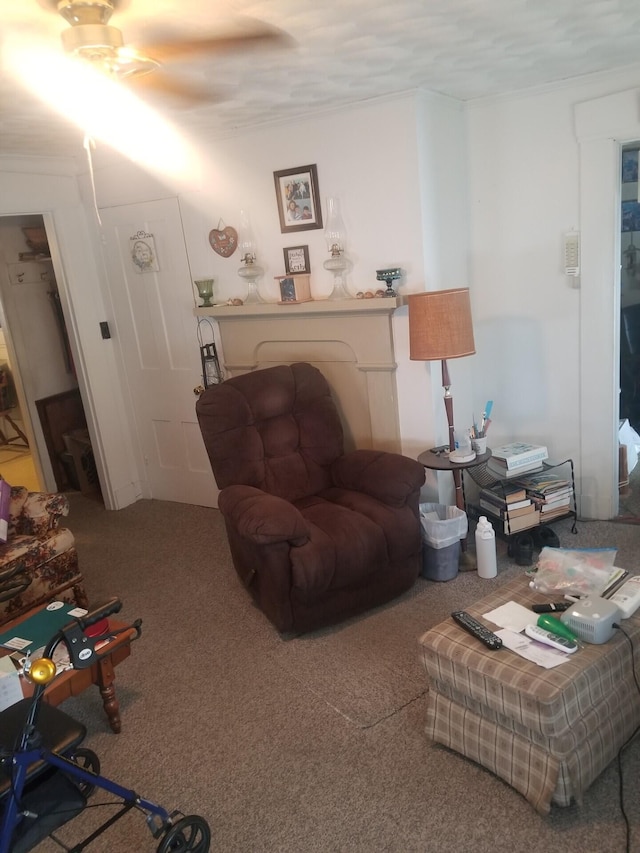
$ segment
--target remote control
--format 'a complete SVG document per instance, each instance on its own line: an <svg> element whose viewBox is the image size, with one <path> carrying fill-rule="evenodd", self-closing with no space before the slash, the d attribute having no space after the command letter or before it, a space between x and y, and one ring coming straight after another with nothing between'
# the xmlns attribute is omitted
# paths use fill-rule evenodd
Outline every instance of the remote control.
<svg viewBox="0 0 640 853"><path fill-rule="evenodd" d="M558 602L531 606L532 611L539 614L542 613L563 612L571 607L574 602L566 601L564 602Z"/></svg>
<svg viewBox="0 0 640 853"><path fill-rule="evenodd" d="M499 650L503 645L501 638L487 628L480 622L465 611L455 611L450 615L460 626L479 640L490 650Z"/></svg>
<svg viewBox="0 0 640 853"><path fill-rule="evenodd" d="M570 654L574 652L578 649L578 645L574 642L564 637L555 634L536 625L526 625L525 632L530 638L566 653Z"/></svg>

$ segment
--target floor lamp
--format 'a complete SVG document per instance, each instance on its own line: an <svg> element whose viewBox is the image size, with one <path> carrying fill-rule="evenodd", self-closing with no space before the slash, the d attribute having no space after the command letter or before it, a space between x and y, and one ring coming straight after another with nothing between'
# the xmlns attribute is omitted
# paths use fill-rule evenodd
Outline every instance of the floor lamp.
<svg viewBox="0 0 640 853"><path fill-rule="evenodd" d="M467 288L425 292L408 296L409 315L410 360L432 361L440 360L442 364L442 383L444 390L444 400L447 419L450 451L455 449L453 407L453 398L447 360L472 355L475 350L469 292Z"/></svg>
<svg viewBox="0 0 640 853"><path fill-rule="evenodd" d="M455 448L453 405L453 398L447 360L473 355L475 350L469 292L467 288L449 289L408 295L410 352L410 360L433 361L440 360L442 367L442 381L448 428L448 440L450 452ZM462 469L452 466L455 488L456 507L465 510L462 488ZM461 568L475 568L473 561L466 558L466 539L461 541L464 555L461 559Z"/></svg>

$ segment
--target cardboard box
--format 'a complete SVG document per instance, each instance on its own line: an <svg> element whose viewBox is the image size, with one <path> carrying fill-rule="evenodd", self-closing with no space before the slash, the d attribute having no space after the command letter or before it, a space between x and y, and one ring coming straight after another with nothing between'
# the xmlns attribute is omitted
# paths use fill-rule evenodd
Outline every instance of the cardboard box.
<svg viewBox="0 0 640 853"><path fill-rule="evenodd" d="M93 496L101 492L95 462L88 430L84 429L77 429L63 434L63 438L67 453L72 457L75 475L80 491L86 496Z"/></svg>

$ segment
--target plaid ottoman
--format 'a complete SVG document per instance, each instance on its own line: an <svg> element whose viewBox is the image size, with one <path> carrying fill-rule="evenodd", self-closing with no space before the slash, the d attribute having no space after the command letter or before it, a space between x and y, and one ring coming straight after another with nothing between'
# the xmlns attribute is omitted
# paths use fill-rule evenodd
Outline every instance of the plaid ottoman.
<svg viewBox="0 0 640 853"><path fill-rule="evenodd" d="M560 666L547 670L505 649L491 652L449 618L424 634L419 640L421 655L430 684L426 733L434 741L456 751L487 768L521 793L541 814L549 813L551 803L566 807L574 799L580 803L581 795L609 763L640 722L640 696L633 677L631 644L619 630L605 645L585 645ZM529 588L525 574L505 584L466 610L494 631L496 627L482 615L511 600L526 606L551 600ZM640 615L621 623L635 645L640 638Z"/></svg>

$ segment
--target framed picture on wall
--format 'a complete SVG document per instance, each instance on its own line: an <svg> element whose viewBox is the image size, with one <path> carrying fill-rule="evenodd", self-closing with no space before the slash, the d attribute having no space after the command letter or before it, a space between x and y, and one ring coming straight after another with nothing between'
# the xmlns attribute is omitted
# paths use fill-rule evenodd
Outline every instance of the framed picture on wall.
<svg viewBox="0 0 640 853"><path fill-rule="evenodd" d="M622 151L622 183L634 182L638 182L638 157L639 153L637 149L635 150Z"/></svg>
<svg viewBox="0 0 640 853"><path fill-rule="evenodd" d="M310 273L310 267L308 246L305 245L301 246L283 248L285 264L285 270L288 275L299 273Z"/></svg>
<svg viewBox="0 0 640 853"><path fill-rule="evenodd" d="M316 165L309 165L274 172L274 180L280 221L281 233L285 233L323 228L322 213L319 201L319 191Z"/></svg>
<svg viewBox="0 0 640 853"><path fill-rule="evenodd" d="M622 201L622 232L633 232L640 231L640 203L636 201Z"/></svg>
<svg viewBox="0 0 640 853"><path fill-rule="evenodd" d="M155 243L153 235L141 230L129 238L131 259L134 270L138 273L143 273L158 272L160 268L158 263Z"/></svg>

